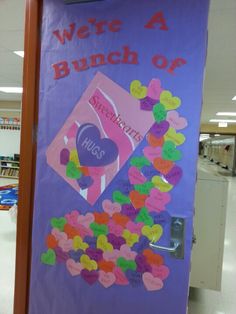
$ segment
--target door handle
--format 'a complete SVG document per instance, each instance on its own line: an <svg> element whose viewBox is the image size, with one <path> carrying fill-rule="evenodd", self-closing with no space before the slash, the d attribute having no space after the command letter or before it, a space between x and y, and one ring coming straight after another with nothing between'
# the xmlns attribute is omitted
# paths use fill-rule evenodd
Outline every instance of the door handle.
<svg viewBox="0 0 236 314"><path fill-rule="evenodd" d="M149 244L150 247L156 250L163 251L170 253L171 256L177 259L183 259L184 257L184 248L185 228L185 221L183 218L177 217L172 217L171 220L171 235L170 246L161 246L154 243L152 240Z"/></svg>

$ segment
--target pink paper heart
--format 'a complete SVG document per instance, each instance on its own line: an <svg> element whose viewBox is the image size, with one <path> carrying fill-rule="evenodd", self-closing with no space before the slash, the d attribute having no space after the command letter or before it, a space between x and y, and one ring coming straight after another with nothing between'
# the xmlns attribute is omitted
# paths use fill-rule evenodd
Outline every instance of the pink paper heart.
<svg viewBox="0 0 236 314"><path fill-rule="evenodd" d="M107 273L102 270L100 270L99 273L99 277L98 279L101 284L106 288L108 288L114 284L116 280L116 276L113 273L109 272Z"/></svg>
<svg viewBox="0 0 236 314"><path fill-rule="evenodd" d="M128 173L129 180L131 184L142 184L146 182L146 178L143 175L139 170L139 169L134 166L133 166L129 168Z"/></svg>
<svg viewBox="0 0 236 314"><path fill-rule="evenodd" d="M163 148L159 147L146 146L143 150L144 156L151 162L153 162L155 158L161 157L162 153L162 149Z"/></svg>
<svg viewBox="0 0 236 314"><path fill-rule="evenodd" d="M147 272L145 272L142 276L143 281L145 286L148 291L155 291L159 290L163 288L163 283L161 279L153 276L151 273Z"/></svg>
<svg viewBox="0 0 236 314"><path fill-rule="evenodd" d="M76 210L72 211L72 212L65 215L65 217L67 221L67 224L68 222L71 226L76 227L78 222L77 220L79 216L79 212Z"/></svg>
<svg viewBox="0 0 236 314"><path fill-rule="evenodd" d="M165 210L165 205L170 202L171 198L170 194L169 193L158 191L160 190L153 188L150 192L150 196L146 199L145 204L146 207L150 212L154 211L159 212Z"/></svg>
<svg viewBox="0 0 236 314"><path fill-rule="evenodd" d="M72 259L68 259L66 262L66 266L71 275L74 276L80 275L81 271L82 271L83 267L80 263L76 262Z"/></svg>
<svg viewBox="0 0 236 314"><path fill-rule="evenodd" d="M123 228L122 226L117 224L112 220L111 221L110 220L108 224L109 232L109 233L113 234L117 236L122 236L123 232Z"/></svg>
<svg viewBox="0 0 236 314"><path fill-rule="evenodd" d="M137 252L132 251L130 247L128 245L124 244L120 247L120 256L124 257L127 260L135 260L136 256L137 256Z"/></svg>
<svg viewBox="0 0 236 314"><path fill-rule="evenodd" d="M170 126L176 130L180 130L185 128L186 126L187 128L188 123L186 119L182 117L180 117L178 112L174 110L175 111L168 111L166 120L169 122Z"/></svg>
<svg viewBox="0 0 236 314"><path fill-rule="evenodd" d="M161 81L158 79L152 79L149 84L147 94L150 98L158 100L160 99L160 95L163 90L161 87Z"/></svg>
<svg viewBox="0 0 236 314"><path fill-rule="evenodd" d="M113 214L121 212L121 205L118 203L113 203L109 200L107 199L102 202L102 206L105 212L111 217L113 216Z"/></svg>
<svg viewBox="0 0 236 314"><path fill-rule="evenodd" d="M120 251L116 249L110 252L111 251L108 251L104 252L103 254L103 258L107 261L109 261L116 262L117 260L121 255Z"/></svg>
<svg viewBox="0 0 236 314"><path fill-rule="evenodd" d="M89 228L90 224L94 222L95 219L93 214L92 213L88 213L85 215L79 215L79 217L77 219L77 223L82 225L87 228Z"/></svg>
<svg viewBox="0 0 236 314"><path fill-rule="evenodd" d="M75 138L78 131L78 127L76 123L73 123L73 124L69 129L67 133L67 135L66 133L68 139L73 138Z"/></svg>
<svg viewBox="0 0 236 314"><path fill-rule="evenodd" d="M58 230L59 229L53 228L51 232L51 234L55 237L57 241L63 240L67 240L68 238L67 234L63 232L61 232Z"/></svg>
<svg viewBox="0 0 236 314"><path fill-rule="evenodd" d="M118 267L115 267L113 271L114 274L116 278L116 282L114 282L118 285L128 285L129 283L129 282L122 270Z"/></svg>
<svg viewBox="0 0 236 314"><path fill-rule="evenodd" d="M169 275L170 271L168 267L164 265L159 266L155 265L152 265L152 273L154 277L157 277L161 279L161 280L165 280Z"/></svg>
<svg viewBox="0 0 236 314"><path fill-rule="evenodd" d="M77 227L77 228L79 231L80 236L83 238L86 236L94 237L93 236L93 231L91 229L87 228L83 225L82 224L78 224Z"/></svg>
<svg viewBox="0 0 236 314"><path fill-rule="evenodd" d="M126 225L126 229L128 229L131 233L135 233L141 236L142 232L141 233L142 228L144 225L144 223L140 222L139 223L135 223L131 221L129 221Z"/></svg>
<svg viewBox="0 0 236 314"><path fill-rule="evenodd" d="M70 252L68 251L72 250L73 246L73 241L72 239L64 240L66 239L61 239L60 241L59 239L58 245L62 250L64 252Z"/></svg>

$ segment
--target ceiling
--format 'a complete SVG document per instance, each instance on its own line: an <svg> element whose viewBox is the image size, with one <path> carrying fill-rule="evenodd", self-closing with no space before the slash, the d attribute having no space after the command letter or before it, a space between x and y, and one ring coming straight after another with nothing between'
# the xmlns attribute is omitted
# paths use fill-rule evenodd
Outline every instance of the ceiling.
<svg viewBox="0 0 236 314"><path fill-rule="evenodd" d="M210 118L214 118L217 111L236 111L236 101L232 101L232 97L236 95L236 42L235 38L236 24L236 0L212 0L211 5L209 21L209 42L204 93L204 99L202 117L202 123L208 122ZM24 6L24 0L0 0L0 86L22 86L22 73L23 59L12 53L15 50L23 50ZM0 101L7 100L21 100L20 95L7 94L0 92Z"/></svg>

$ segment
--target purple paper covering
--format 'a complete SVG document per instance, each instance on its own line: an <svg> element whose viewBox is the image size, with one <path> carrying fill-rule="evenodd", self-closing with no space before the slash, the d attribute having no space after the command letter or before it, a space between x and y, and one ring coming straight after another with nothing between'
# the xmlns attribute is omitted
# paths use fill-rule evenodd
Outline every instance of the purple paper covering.
<svg viewBox="0 0 236 314"><path fill-rule="evenodd" d="M108 0L84 4L64 5L63 0L44 0L43 10L42 31L38 141L32 249L32 260L29 314L36 314L134 314L152 313L165 314L185 314L187 305L191 248L192 242L192 224L200 116L201 108L203 74L206 55L208 0L157 1L153 0ZM177 111L188 121L188 125L182 132L187 140L177 149L181 151L181 159L175 161L181 172L181 176L168 175L176 185L171 192L171 200L165 208L170 216L184 217L186 223L185 256L183 260L172 259L166 252L160 254L165 261L162 272L162 277L166 266L171 271L163 286L160 279L160 290L152 291L145 290L141 273L130 268L125 272L130 284L104 287L111 278L103 276L103 286L97 282L98 274L94 269L90 273L84 268L79 277L71 276L63 262L69 256L75 260L81 259L82 252L77 251L77 256L69 249L70 243L63 242L64 250L54 249L58 263L52 267L41 263L40 256L47 249L45 240L51 231L50 220L54 217L63 217L75 209L84 215L89 212L102 211L103 200L110 199L113 191L118 189L128 196L130 189L135 188L126 180L129 166L127 162L93 206L92 206L47 164L46 151L58 133L78 101L94 77L98 70L129 92L130 84L133 80L140 80L143 85L148 85L151 80L156 78L160 79L163 89L168 90L181 99L182 104ZM96 68L90 59L90 66L75 70L76 66L74 61L83 58L88 58L95 53L101 53L107 56L112 52L120 52L113 55L113 59ZM170 232L169 218L163 214L162 219L163 234L159 241L159 245L168 245ZM75 27L73 39L61 43L58 36L65 28L69 31ZM145 264L143 254L136 258L139 270L150 271L150 266ZM148 145L145 138L132 155L139 156L143 154L143 148ZM147 246L147 238L141 235L140 242L134 245L136 253L140 254L140 245ZM161 93L160 88L144 96L160 101ZM71 72L58 72L58 63L67 62ZM141 107L136 110L145 110L145 103L142 99L143 90L139 89ZM57 157L64 163L68 162L68 151ZM96 243L89 233L86 237L94 251ZM116 57L122 55L123 63L115 63ZM108 21L102 26L93 26L99 21ZM120 238L116 245L118 249L123 242ZM58 230L63 229L63 220L58 225ZM133 207L131 217L137 217ZM149 280L149 273L145 272L145 280ZM150 111L151 105L149 101L146 110ZM127 206L123 206L122 211L128 211ZM94 252L89 249L90 256Z"/></svg>

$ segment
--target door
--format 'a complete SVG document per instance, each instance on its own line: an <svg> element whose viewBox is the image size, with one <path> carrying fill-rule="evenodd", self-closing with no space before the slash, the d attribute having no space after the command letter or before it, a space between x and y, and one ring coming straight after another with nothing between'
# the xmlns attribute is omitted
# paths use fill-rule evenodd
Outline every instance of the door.
<svg viewBox="0 0 236 314"><path fill-rule="evenodd" d="M184 0L180 1L126 0L81 1L43 0L38 128L37 137L37 162L35 192L29 314L53 314L132 313L185 314L187 309L192 231L193 206L198 148L198 141L202 94L202 84L206 53L208 1Z"/></svg>

